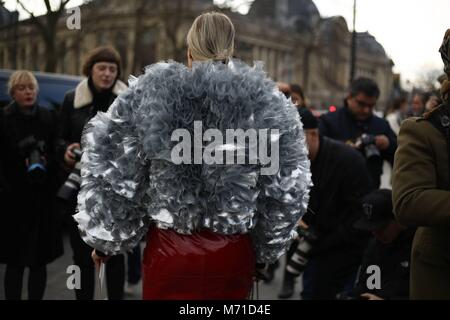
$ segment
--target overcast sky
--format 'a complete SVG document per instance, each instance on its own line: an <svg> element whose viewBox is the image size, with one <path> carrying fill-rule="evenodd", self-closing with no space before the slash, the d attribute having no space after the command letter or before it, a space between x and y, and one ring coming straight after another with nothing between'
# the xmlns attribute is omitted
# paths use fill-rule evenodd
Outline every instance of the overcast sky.
<svg viewBox="0 0 450 320"><path fill-rule="evenodd" d="M356 29L361 32L369 30L384 47L388 55L393 59L396 66L394 70L401 73L404 80L413 80L429 69L442 69L443 65L438 51L446 29L450 28L450 0L357 0L357 18ZM345 17L350 30L352 27L353 0L313 0L324 17L340 15ZM44 8L38 6L42 0L24 0L32 5L36 12L42 12ZM15 0L6 0L6 5L10 10L15 8ZM237 6L250 2L247 0L230 0ZM249 9L244 5L239 8L240 13L246 13ZM82 0L72 0L71 5L79 5ZM216 4L225 0L215 0Z"/></svg>

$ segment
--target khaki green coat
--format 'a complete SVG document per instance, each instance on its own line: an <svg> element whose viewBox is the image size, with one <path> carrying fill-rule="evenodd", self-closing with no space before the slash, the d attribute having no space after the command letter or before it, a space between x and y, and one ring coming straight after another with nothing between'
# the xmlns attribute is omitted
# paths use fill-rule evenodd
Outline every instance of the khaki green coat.
<svg viewBox="0 0 450 320"><path fill-rule="evenodd" d="M443 134L428 121L422 118L413 118L405 121L402 125L398 139L398 149L395 156L393 176L393 202L395 214L401 225L418 227L413 244L411 272L410 295L412 299L450 299L450 191L445 190L448 185L448 158L446 141Z"/></svg>

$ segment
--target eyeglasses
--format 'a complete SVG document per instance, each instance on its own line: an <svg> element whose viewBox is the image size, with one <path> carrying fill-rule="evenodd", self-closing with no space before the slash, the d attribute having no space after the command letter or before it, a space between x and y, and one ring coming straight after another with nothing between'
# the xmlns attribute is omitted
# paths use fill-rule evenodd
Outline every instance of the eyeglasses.
<svg viewBox="0 0 450 320"><path fill-rule="evenodd" d="M365 101L357 100L359 99L354 99L359 108L364 109L362 108L366 108L373 109L375 107L376 103L372 104L366 103Z"/></svg>

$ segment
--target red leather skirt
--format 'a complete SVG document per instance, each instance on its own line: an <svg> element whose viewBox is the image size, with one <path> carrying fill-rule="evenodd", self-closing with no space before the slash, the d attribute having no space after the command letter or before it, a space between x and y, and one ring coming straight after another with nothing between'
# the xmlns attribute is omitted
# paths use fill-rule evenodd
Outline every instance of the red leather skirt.
<svg viewBox="0 0 450 320"><path fill-rule="evenodd" d="M163 230L153 227L147 235L147 245L145 249L143 263L143 300L150 300L242 300L248 298L253 284L255 261L253 245L249 235L233 235L229 236L217 234L206 230L190 235L181 235L172 230Z"/></svg>

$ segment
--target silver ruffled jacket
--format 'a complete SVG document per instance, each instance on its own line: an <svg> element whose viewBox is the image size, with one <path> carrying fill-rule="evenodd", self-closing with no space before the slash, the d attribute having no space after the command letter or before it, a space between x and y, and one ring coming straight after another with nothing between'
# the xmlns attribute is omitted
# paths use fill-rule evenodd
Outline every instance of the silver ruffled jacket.
<svg viewBox="0 0 450 320"><path fill-rule="evenodd" d="M257 262L272 262L282 255L296 236L296 224L306 211L311 183L310 165L302 127L296 107L279 92L275 83L266 76L260 63L252 67L232 59L228 64L209 62L195 63L192 69L176 62L158 63L147 67L145 74L130 82L130 88L118 97L106 113L99 112L85 127L82 139L82 183L78 198L78 213L74 216L85 242L94 248L111 255L131 250L147 232L150 223L155 223L159 229L173 229L182 234L189 234L203 227L223 235L251 233ZM227 129L279 129L279 172L274 175L261 175L261 165L174 164L171 159L172 148L179 142L171 142L172 131L183 127L192 132L194 121L202 121L203 129L214 128L223 132Z"/></svg>

